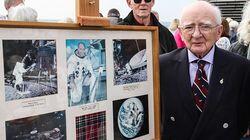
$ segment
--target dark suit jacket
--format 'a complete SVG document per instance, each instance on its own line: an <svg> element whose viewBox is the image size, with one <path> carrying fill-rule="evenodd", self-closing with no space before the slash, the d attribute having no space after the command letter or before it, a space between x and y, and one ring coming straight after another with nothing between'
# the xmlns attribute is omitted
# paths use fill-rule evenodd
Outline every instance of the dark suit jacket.
<svg viewBox="0 0 250 140"><path fill-rule="evenodd" d="M214 63L209 85L209 92L206 101L205 107L202 114L199 117L193 98L190 81L188 57L186 48L174 50L173 52L160 56L160 73L161 113L161 132L163 140L239 140L241 136L246 130L249 123L250 101L249 95L250 93L250 61L241 57L225 51L216 47L214 57Z"/></svg>

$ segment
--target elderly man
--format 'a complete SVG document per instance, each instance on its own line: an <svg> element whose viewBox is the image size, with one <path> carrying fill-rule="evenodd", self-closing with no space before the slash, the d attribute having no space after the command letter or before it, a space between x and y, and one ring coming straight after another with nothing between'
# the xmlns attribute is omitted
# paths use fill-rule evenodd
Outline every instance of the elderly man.
<svg viewBox="0 0 250 140"><path fill-rule="evenodd" d="M250 62L246 59L223 50L217 47L215 43L220 37L222 31L220 10L214 6L205 1L197 1L183 9L180 24L180 31L187 47L186 48L178 49L170 53L160 56L161 112L162 139L173 140L239 140L242 135L246 132L250 117L249 115L250 107L249 100L250 90L249 86L250 80Z"/></svg>
<svg viewBox="0 0 250 140"><path fill-rule="evenodd" d="M108 15L107 16L110 21L110 24L115 25L119 23L122 19L120 17L120 12L115 8L113 8L108 11Z"/></svg>
<svg viewBox="0 0 250 140"><path fill-rule="evenodd" d="M147 26L158 26L159 30L159 42L160 46L159 53L161 54L169 52L177 48L174 38L170 31L167 28L160 24L156 17L155 17L153 13L151 13L151 8L152 8L154 4L154 0L127 0L127 3L128 5L132 10L124 20L120 23L118 24L124 25L128 25Z"/></svg>
<svg viewBox="0 0 250 140"><path fill-rule="evenodd" d="M7 18L8 20L25 21L37 21L37 13L33 8L26 6L25 7L24 0L4 0L4 4L6 9L8 12Z"/></svg>

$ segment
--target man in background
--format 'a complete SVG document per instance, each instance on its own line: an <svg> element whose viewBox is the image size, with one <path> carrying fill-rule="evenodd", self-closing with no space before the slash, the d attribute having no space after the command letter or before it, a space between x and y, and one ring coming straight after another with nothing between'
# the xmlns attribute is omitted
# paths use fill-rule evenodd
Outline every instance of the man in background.
<svg viewBox="0 0 250 140"><path fill-rule="evenodd" d="M160 23L151 11L151 10L154 5L155 0L126 0L128 5L132 10L124 20L120 23L118 24L122 25L126 25L145 26L158 26L159 36L159 54L167 53L177 48L174 38L170 31Z"/></svg>
<svg viewBox="0 0 250 140"><path fill-rule="evenodd" d="M114 25L118 24L121 20L120 16L120 12L115 8L113 8L108 11L108 15L107 16L110 21L111 24Z"/></svg>
<svg viewBox="0 0 250 140"><path fill-rule="evenodd" d="M4 5L6 9L8 12L7 18L6 18L7 20L24 21L37 21L37 13L33 8L26 6L25 7L24 0L5 0L4 3Z"/></svg>

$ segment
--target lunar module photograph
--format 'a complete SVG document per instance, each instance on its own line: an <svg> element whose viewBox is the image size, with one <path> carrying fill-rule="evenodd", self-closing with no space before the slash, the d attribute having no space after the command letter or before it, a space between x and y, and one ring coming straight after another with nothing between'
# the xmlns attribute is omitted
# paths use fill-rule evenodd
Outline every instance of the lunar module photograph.
<svg viewBox="0 0 250 140"><path fill-rule="evenodd" d="M144 39L140 39L136 40L113 40L113 46L114 50L113 54L114 60L114 85L121 85L125 84L139 82L148 80L147 79L147 67L146 46L146 40Z"/></svg>

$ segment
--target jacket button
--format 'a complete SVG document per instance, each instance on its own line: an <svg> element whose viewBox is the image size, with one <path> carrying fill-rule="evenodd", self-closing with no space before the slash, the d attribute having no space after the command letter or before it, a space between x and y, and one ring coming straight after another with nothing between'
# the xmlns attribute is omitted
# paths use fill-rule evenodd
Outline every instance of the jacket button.
<svg viewBox="0 0 250 140"><path fill-rule="evenodd" d="M174 117L170 117L171 121L173 121L174 123L175 119Z"/></svg>
<svg viewBox="0 0 250 140"><path fill-rule="evenodd" d="M223 128L226 128L224 129L228 128L229 124L228 123L224 123L223 126Z"/></svg>

